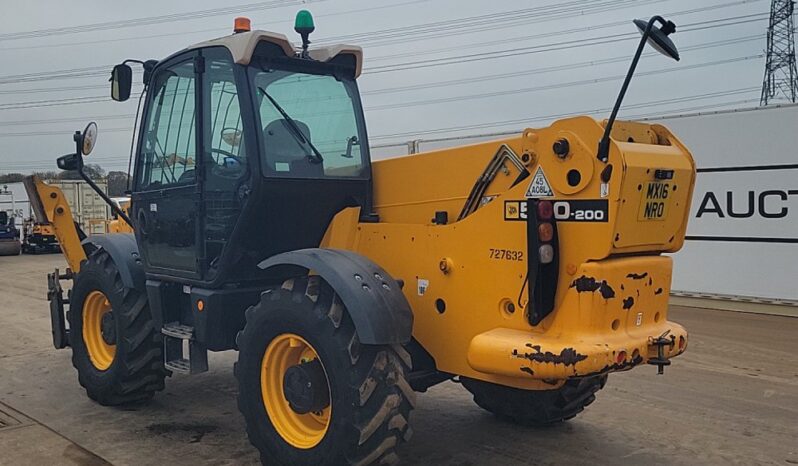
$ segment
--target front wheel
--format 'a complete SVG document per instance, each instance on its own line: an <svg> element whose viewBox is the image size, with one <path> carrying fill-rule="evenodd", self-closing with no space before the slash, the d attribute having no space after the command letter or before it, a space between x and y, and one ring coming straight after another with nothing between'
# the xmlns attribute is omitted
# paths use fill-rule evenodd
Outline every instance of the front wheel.
<svg viewBox="0 0 798 466"><path fill-rule="evenodd" d="M288 280L281 288L263 293L260 303L246 311L246 327L238 334L239 357L235 370L239 385L239 408L245 418L249 440L259 450L263 464L307 465L392 463L397 460L396 447L410 437L409 416L416 396L404 377L411 361L403 349L386 345L360 345L352 320L338 297L326 283L316 276Z"/></svg>
<svg viewBox="0 0 798 466"><path fill-rule="evenodd" d="M89 397L103 405L119 405L138 402L151 398L156 391L164 389L164 370L160 336L153 326L146 294L143 290L126 287L122 282L120 272L110 255L99 247L82 263L80 272L76 274L70 297L70 309L67 314L70 326L70 343L73 352L72 361L78 373L79 382L86 390Z"/></svg>
<svg viewBox="0 0 798 466"><path fill-rule="evenodd" d="M607 379L606 375L567 380L563 386L553 390L524 390L467 378L461 378L462 385L473 395L475 403L482 408L492 413L501 419L510 421L517 424L538 426L555 424L573 418L595 400L595 393L604 387Z"/></svg>

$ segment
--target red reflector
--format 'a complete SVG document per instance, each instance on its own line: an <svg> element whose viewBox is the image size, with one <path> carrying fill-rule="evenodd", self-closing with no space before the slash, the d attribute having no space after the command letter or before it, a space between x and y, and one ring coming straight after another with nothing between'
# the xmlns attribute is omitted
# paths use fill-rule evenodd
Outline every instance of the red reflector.
<svg viewBox="0 0 798 466"><path fill-rule="evenodd" d="M626 351L621 351L617 353L616 359L616 363L619 364L623 363L626 359L627 355Z"/></svg>
<svg viewBox="0 0 798 466"><path fill-rule="evenodd" d="M552 224L547 222L539 224L538 229L539 237L540 241L545 242L550 242L553 238L554 230Z"/></svg>
<svg viewBox="0 0 798 466"><path fill-rule="evenodd" d="M548 220L552 218L553 212L553 204L549 201L539 201L537 205L537 215L539 219L544 220Z"/></svg>

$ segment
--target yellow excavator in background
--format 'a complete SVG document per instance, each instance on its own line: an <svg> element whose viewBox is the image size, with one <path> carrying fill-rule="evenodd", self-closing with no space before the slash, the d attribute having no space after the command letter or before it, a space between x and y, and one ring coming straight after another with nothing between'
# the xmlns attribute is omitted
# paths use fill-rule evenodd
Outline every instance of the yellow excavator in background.
<svg viewBox="0 0 798 466"><path fill-rule="evenodd" d="M24 222L23 229L22 252L27 254L50 253L55 253L60 252L60 248L53 226L47 222L41 222L31 219Z"/></svg>
<svg viewBox="0 0 798 466"><path fill-rule="evenodd" d="M603 122L586 117L568 118L500 140L372 162L357 80L364 60L359 46L308 47L313 18L302 10L295 26L303 41L297 48L284 35L250 29L248 19L236 19L235 34L194 45L157 62L129 60L113 68L111 96L119 102L130 98L133 62L143 65L146 94L137 138L130 205L123 209L98 190L130 232L86 237L76 228L62 192L32 177L25 181L35 214L52 222L70 270L48 276L54 346L72 348L72 362L89 397L106 406L148 400L164 386L164 377L176 372L194 374L208 370L207 351L237 350L238 403L251 441L268 464L362 464L395 462L398 447L411 438L410 416L418 393L448 379L462 384L481 408L519 424L547 425L573 418L592 402L610 374L649 364L660 371L687 348L687 331L667 318L673 259L669 255L683 246L695 176L693 158L680 140L661 125L616 121L617 112L647 40L670 58L679 58L670 36L676 26L660 17L635 22L643 35L610 119ZM83 159L94 147L98 129L92 124L74 136L76 151L58 159L59 168L83 172ZM68 297L64 298L60 281L74 280Z"/></svg>

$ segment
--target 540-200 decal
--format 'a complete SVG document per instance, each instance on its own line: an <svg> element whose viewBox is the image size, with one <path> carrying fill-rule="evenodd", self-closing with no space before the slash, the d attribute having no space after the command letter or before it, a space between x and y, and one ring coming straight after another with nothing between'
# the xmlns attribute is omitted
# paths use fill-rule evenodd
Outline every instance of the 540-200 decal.
<svg viewBox="0 0 798 466"><path fill-rule="evenodd" d="M608 222L608 200L562 200L560 201L553 201L553 215L556 220L562 222ZM507 221L526 221L528 213L528 201L524 200L517 201L505 201L504 218Z"/></svg>

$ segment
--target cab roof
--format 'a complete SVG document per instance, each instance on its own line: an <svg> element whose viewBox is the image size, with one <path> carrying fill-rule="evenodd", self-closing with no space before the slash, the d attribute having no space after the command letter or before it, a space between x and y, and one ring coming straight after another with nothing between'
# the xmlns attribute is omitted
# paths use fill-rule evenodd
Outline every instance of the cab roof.
<svg viewBox="0 0 798 466"><path fill-rule="evenodd" d="M238 33L194 44L175 54L206 47L221 46L226 47L230 52L236 64L248 65L257 45L262 41L268 42L279 46L288 58L296 56L301 49L297 47L283 34L260 30ZM339 55L352 55L355 60L355 75L356 79L361 74L363 55L362 48L358 46L339 44L322 47L312 47L308 49L308 53L312 59L323 62L327 62Z"/></svg>

